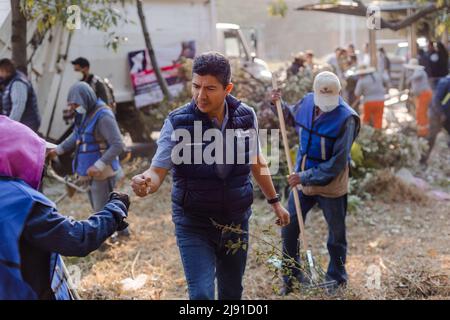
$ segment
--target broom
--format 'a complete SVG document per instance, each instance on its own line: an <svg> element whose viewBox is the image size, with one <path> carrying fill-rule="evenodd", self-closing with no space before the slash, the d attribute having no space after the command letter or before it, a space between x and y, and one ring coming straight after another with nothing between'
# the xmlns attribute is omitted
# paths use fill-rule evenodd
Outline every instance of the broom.
<svg viewBox="0 0 450 320"><path fill-rule="evenodd" d="M292 190L294 198L296 213L299 225L301 245L306 254L307 263L311 277L311 283L310 288L318 287L322 288L326 288L334 286L337 284L335 280L327 281L322 281L325 279L320 279L319 273L322 277L325 273L320 267L316 265L306 237L304 224L299 196L295 186ZM282 108L280 100L276 100L276 105L282 138L288 166L289 173L294 172L287 136L285 122ZM277 79L273 73L272 78L272 85L274 90L278 89Z"/></svg>

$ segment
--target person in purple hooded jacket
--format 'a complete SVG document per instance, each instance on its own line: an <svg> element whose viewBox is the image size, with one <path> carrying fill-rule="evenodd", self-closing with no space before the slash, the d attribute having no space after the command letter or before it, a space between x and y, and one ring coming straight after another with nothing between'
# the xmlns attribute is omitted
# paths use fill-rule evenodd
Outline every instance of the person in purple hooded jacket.
<svg viewBox="0 0 450 320"><path fill-rule="evenodd" d="M54 203L38 190L45 170L46 142L40 138L29 128L4 116L0 116L0 300L47 299L74 299L73 293L70 289L62 260L59 255L83 257L96 249L117 230L123 230L128 225L125 221L128 214L129 200L127 194L111 193L109 200L103 208L85 220L79 221L64 216L58 212Z"/></svg>

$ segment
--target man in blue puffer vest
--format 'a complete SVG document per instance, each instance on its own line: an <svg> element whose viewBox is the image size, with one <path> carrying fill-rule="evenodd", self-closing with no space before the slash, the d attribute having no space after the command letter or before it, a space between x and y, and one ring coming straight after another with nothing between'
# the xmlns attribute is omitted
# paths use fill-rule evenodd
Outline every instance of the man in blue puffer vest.
<svg viewBox="0 0 450 320"><path fill-rule="evenodd" d="M341 87L338 77L333 73L325 71L320 73L315 77L313 85L314 92L308 94L294 106L287 106L283 104L286 123L294 126L299 136L300 143L296 163L295 172L289 175L288 180L291 187L300 187L299 194L304 220L309 210L316 204L321 208L327 222L329 233L327 245L330 256L330 260L327 272L327 279L336 281L338 286L345 286L347 278L345 267L347 246L345 224L347 201L350 155L351 147L358 134L360 126L360 120L357 114L339 95ZM291 223L282 230L283 252L299 261L298 248L299 228L292 191L289 200L289 210L291 217ZM309 281L296 269L292 269L292 276L284 276L284 287L281 294L287 294L292 291L292 280L296 278L303 283ZM272 95L272 104L281 98L281 92L273 90Z"/></svg>
<svg viewBox="0 0 450 320"><path fill-rule="evenodd" d="M0 116L0 285L0 300L46 299L53 300L73 299L73 291L70 291L60 254L67 256L85 256L96 249L117 230L123 230L128 224L124 221L128 214L129 201L127 195L112 193L106 205L100 210L86 220L78 221L61 215L57 210L54 203L43 194L37 191L43 177L46 149L46 143L27 127L4 116Z"/></svg>
<svg viewBox="0 0 450 320"><path fill-rule="evenodd" d="M36 132L38 131L41 122L41 118L39 113L36 95L31 83L23 73L17 70L13 62L9 59L5 58L0 60L0 79L3 79L2 84L4 88L2 93L0 102L2 114L3 114L9 117L13 120L18 121L26 125Z"/></svg>
<svg viewBox="0 0 450 320"><path fill-rule="evenodd" d="M242 234L221 230L214 225L213 221L223 225L232 225L247 233L253 198L253 188L250 175L251 173L271 205L280 226L288 224L289 214L281 205L273 185L267 164L259 149L256 136L258 126L254 110L232 96L231 70L229 62L223 55L211 51L195 58L193 65L192 94L193 98L191 102L171 112L165 121L158 142L158 148L149 169L133 178L132 185L134 192L141 197L158 190L169 170L172 170L173 181L172 192L172 216L178 245L186 277L190 299L215 299L215 278L217 278L218 299L240 299L242 294L242 280L246 265L248 233ZM235 252L229 247L230 243L240 243Z"/></svg>

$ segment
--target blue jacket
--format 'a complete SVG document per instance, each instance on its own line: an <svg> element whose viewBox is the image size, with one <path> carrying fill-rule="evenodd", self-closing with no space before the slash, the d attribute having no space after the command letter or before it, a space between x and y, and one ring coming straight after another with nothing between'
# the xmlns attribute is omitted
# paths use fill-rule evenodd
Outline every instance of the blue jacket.
<svg viewBox="0 0 450 320"><path fill-rule="evenodd" d="M445 77L441 79L440 79L436 87L433 98L433 105L440 111L444 111L444 113L449 114L450 114L450 98L446 98L450 93L450 75L449 75Z"/></svg>
<svg viewBox="0 0 450 320"><path fill-rule="evenodd" d="M245 144L245 149L240 151L245 153L245 163L240 165L237 161L238 154L236 137L235 136L234 162L230 165L227 176L222 179L217 175L216 164L194 163L194 152L203 152L213 141L202 141L201 147L191 144L191 163L183 163L173 166L172 204L174 215L182 214L212 218L219 222L226 222L243 219L250 209L253 199L253 187L250 177L250 170L249 147L248 140ZM186 129L194 138L194 121L200 121L202 134L209 129L214 129L214 125L205 113L201 112L196 106L194 101L170 113L168 117L175 131L179 129ZM254 127L254 116L250 109L229 94L226 99L228 105L229 117L226 129L238 129L247 130Z"/></svg>
<svg viewBox="0 0 450 320"><path fill-rule="evenodd" d="M11 89L14 82L18 81L22 82L26 85L28 89L28 93L26 105L25 109L20 122L26 125L36 132L40 128L41 119L38 108L37 102L37 98L34 90L30 82L23 73L17 71L15 74L7 84L2 95L2 104L3 114L9 116L12 110Z"/></svg>
<svg viewBox="0 0 450 320"><path fill-rule="evenodd" d="M110 147L105 141L97 141L95 135L95 130L98 120L104 115L108 114L114 117L113 111L102 102L104 106L100 106L82 121L76 119L74 131L77 139L75 155L73 162L73 171L82 176L87 176L87 170L98 160L102 157L102 153ZM112 162L111 165L114 171L116 171L121 167L117 156Z"/></svg>
<svg viewBox="0 0 450 320"><path fill-rule="evenodd" d="M349 107L341 97L339 106L330 112L324 113L314 121L314 114L315 110L314 97L313 93L309 93L304 98L298 111L295 116L295 121L299 129L300 146L298 151L295 171L299 172L304 171L317 166L321 163L328 161L332 157L335 141L343 132L346 122L349 117L354 117L356 120L356 130L353 139L355 139L359 130L359 118L356 112L350 107ZM305 165L302 169L302 159L306 157Z"/></svg>
<svg viewBox="0 0 450 320"><path fill-rule="evenodd" d="M70 299L71 297L62 268L62 261L59 254L70 256L84 256L96 249L112 234L116 231L119 221L126 217L127 211L124 205L118 200L114 200L108 203L103 210L84 221L75 221L59 214L56 210L53 202L21 180L12 178L0 177L0 202L2 206L0 213L0 300L9 299Z"/></svg>

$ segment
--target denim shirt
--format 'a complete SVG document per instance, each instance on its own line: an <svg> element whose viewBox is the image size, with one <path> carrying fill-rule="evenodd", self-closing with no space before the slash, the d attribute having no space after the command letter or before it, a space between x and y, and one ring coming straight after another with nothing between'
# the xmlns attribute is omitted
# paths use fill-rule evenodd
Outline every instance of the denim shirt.
<svg viewBox="0 0 450 320"><path fill-rule="evenodd" d="M341 135L336 140L334 144L331 158L327 161L321 163L315 167L309 169L298 173L301 181L301 184L307 186L314 185L323 186L329 183L344 170L346 165L348 165L348 159L354 139L355 129L355 121L353 117L349 117L345 123L345 127ZM285 119L286 125L295 127L297 133L299 131L300 127L296 124L295 117L301 106L300 102L290 106L283 102L282 104L284 117ZM272 110L276 112L273 105Z"/></svg>
<svg viewBox="0 0 450 320"><path fill-rule="evenodd" d="M58 253L64 256L85 256L96 249L109 237L117 230L118 225L118 221L125 217L127 211L123 203L118 200L112 200L106 204L102 210L92 215L87 220L78 221L60 214L57 209L38 204L36 204L28 217L21 237L36 247L44 251Z"/></svg>

